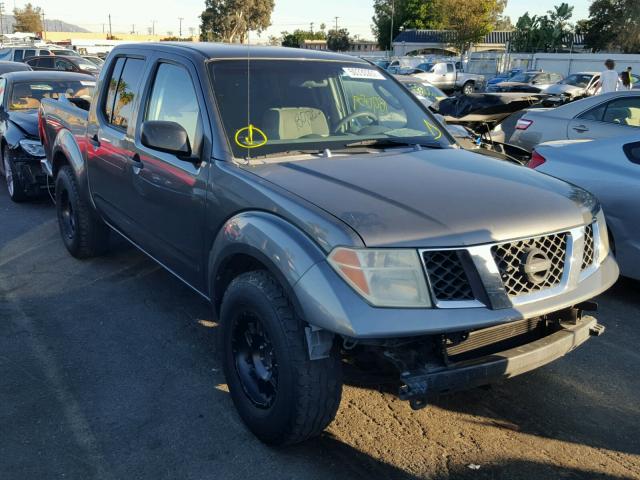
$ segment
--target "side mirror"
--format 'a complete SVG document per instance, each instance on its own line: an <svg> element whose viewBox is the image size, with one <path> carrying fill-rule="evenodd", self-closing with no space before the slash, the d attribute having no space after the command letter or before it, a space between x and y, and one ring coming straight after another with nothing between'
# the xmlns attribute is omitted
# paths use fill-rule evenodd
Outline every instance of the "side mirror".
<svg viewBox="0 0 640 480"><path fill-rule="evenodd" d="M182 126L175 122L167 121L145 121L141 127L141 143L145 146L152 149L168 153L173 154L179 157L190 157L192 152L187 132Z"/></svg>

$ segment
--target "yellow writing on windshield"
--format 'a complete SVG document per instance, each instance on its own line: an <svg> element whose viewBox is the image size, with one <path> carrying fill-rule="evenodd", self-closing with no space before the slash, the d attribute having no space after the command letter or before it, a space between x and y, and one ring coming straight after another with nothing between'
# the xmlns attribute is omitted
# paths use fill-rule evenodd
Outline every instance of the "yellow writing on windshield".
<svg viewBox="0 0 640 480"><path fill-rule="evenodd" d="M388 110L388 105L386 101L380 97L374 96L359 95L355 95L352 97L354 108L354 110L358 110L361 106L374 112L386 113Z"/></svg>
<svg viewBox="0 0 640 480"><path fill-rule="evenodd" d="M265 133L251 124L249 126L238 130L235 135L235 143L242 148L251 149L263 146L267 143L268 139Z"/></svg>
<svg viewBox="0 0 640 480"><path fill-rule="evenodd" d="M429 134L434 137L435 140L441 139L442 135L442 131L436 126L430 122L424 119L424 123L426 127Z"/></svg>

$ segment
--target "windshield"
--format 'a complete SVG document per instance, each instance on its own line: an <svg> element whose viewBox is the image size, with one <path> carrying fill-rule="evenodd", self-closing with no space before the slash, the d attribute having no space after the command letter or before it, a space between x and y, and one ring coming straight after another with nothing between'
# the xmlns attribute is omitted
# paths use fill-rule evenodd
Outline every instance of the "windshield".
<svg viewBox="0 0 640 480"><path fill-rule="evenodd" d="M525 83L529 83L535 78L538 73L519 73L510 78L509 81L514 82Z"/></svg>
<svg viewBox="0 0 640 480"><path fill-rule="evenodd" d="M375 68L367 64L350 62L295 60L250 60L250 87L247 89L247 59L214 61L210 62L214 90L229 143L236 157L243 158L289 152L346 148L357 142L372 141L446 146L452 142L449 136L441 131L439 124L429 112L401 86Z"/></svg>
<svg viewBox="0 0 640 480"><path fill-rule="evenodd" d="M559 82L559 84L575 86L583 88L586 88L593 77L593 75L587 74L574 74L569 76L563 80Z"/></svg>
<svg viewBox="0 0 640 480"><path fill-rule="evenodd" d="M435 86L426 83L418 82L404 82L403 84L415 95L419 98L424 98L430 100L432 103L448 97L447 95Z"/></svg>
<svg viewBox="0 0 640 480"><path fill-rule="evenodd" d="M83 70L92 71L98 71L99 69L95 64L81 57L77 57L79 58L74 58L74 60L79 67Z"/></svg>
<svg viewBox="0 0 640 480"><path fill-rule="evenodd" d="M76 51L65 49L50 49L51 53L55 55L68 56L79 56L79 55Z"/></svg>
<svg viewBox="0 0 640 480"><path fill-rule="evenodd" d="M87 81L34 81L32 82L19 82L14 84L12 90L9 105L9 110L22 110L37 109L40 105L40 101L44 98L58 99L62 97L71 98L82 98L90 100L95 86L95 82Z"/></svg>
<svg viewBox="0 0 640 480"><path fill-rule="evenodd" d="M417 68L424 71L424 72L431 73L433 73L432 72L434 65L433 63L422 63L415 68Z"/></svg>

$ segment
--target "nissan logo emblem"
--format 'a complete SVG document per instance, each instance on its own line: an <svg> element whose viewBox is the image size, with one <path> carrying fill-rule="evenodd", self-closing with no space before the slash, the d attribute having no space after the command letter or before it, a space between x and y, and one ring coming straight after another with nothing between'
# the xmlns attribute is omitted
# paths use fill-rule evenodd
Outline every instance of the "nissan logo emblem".
<svg viewBox="0 0 640 480"><path fill-rule="evenodd" d="M539 249L531 249L523 255L522 268L522 272L529 282L535 285L539 285L545 282L551 274L552 261L549 258L546 253Z"/></svg>

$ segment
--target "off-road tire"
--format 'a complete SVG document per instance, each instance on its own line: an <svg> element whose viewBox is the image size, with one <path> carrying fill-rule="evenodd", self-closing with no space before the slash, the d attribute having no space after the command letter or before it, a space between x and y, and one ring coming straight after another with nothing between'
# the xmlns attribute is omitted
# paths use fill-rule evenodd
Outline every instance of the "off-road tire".
<svg viewBox="0 0 640 480"><path fill-rule="evenodd" d="M80 192L78 182L71 167L63 166L59 171L56 177L55 188L56 210L61 236L65 246L71 255L79 259L91 258L105 253L108 247L110 230L98 216L86 198ZM65 228L65 206L68 202L71 207L69 216L73 221L74 228L71 232Z"/></svg>
<svg viewBox="0 0 640 480"><path fill-rule="evenodd" d="M2 152L3 156L2 158L4 175L7 186L7 190L10 197L13 202L20 203L27 200L28 196L25 192L25 187L19 175L16 174L16 170L9 147L5 145ZM10 182L10 178L12 184L10 187Z"/></svg>
<svg viewBox="0 0 640 480"><path fill-rule="evenodd" d="M475 89L475 85L472 81L468 81L463 85L462 90L462 94L467 95L474 93Z"/></svg>
<svg viewBox="0 0 640 480"><path fill-rule="evenodd" d="M274 277L266 271L255 271L242 274L233 280L225 292L220 311L223 364L230 394L241 417L250 430L264 443L272 445L289 445L299 443L318 435L332 422L339 406L342 390L342 373L339 352L334 348L329 358L313 361L309 359L304 329L306 325L296 314L288 296ZM278 370L278 382L273 404L267 408L258 408L245 392L237 367L233 349L234 327L246 311L257 317L270 340Z"/></svg>

